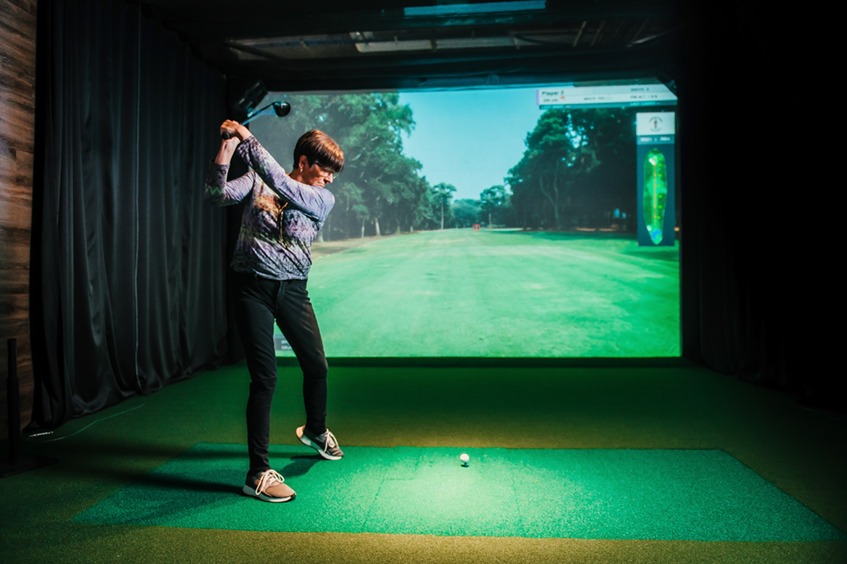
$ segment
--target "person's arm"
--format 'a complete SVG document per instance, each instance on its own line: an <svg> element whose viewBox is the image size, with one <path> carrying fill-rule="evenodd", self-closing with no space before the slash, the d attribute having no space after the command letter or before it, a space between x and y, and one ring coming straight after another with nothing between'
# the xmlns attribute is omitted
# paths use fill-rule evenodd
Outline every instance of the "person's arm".
<svg viewBox="0 0 847 564"><path fill-rule="evenodd" d="M221 146L218 153L215 158L214 163L224 165L229 165L237 147L240 141L237 137L232 137L228 139L222 139Z"/></svg>
<svg viewBox="0 0 847 564"><path fill-rule="evenodd" d="M248 173L227 183L227 176L232 157L240 140L236 136L227 140L222 140L220 149L214 160L209 166L207 170L205 186L205 199L214 205L221 206L232 205L242 200L252 189L255 178L253 173Z"/></svg>
<svg viewBox="0 0 847 564"><path fill-rule="evenodd" d="M237 147L236 151L242 159L264 182L268 186L282 198L311 218L322 223L335 203L334 197L330 191L322 187L310 186L294 180L289 177L268 151L264 149L255 137L249 136Z"/></svg>

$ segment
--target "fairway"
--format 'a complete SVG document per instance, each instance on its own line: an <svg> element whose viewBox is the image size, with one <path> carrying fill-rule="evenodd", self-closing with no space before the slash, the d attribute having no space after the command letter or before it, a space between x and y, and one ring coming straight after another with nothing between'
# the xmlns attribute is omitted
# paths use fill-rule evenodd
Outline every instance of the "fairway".
<svg viewBox="0 0 847 564"><path fill-rule="evenodd" d="M674 357L680 355L679 286L678 248L640 248L634 238L604 233L559 233L498 230L447 229L381 238L345 251L316 258L310 275L309 291L320 325L328 357ZM315 244L316 255L320 255L321 244Z"/></svg>

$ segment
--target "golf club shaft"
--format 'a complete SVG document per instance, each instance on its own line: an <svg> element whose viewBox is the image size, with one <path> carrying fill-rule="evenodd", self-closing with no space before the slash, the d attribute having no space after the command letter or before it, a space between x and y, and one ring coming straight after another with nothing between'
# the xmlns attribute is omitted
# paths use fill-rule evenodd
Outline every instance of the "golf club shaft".
<svg viewBox="0 0 847 564"><path fill-rule="evenodd" d="M257 111L249 116L246 120L241 123L241 125L245 125L257 117L274 113L281 118L287 115L290 110L290 105L286 102L274 102ZM220 134L222 139L228 139L232 136L226 132L224 132Z"/></svg>

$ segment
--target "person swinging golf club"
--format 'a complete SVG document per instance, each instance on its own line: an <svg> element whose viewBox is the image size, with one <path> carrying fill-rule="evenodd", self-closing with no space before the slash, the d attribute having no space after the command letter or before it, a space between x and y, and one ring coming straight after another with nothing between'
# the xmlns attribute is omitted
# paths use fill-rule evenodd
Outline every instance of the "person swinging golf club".
<svg viewBox="0 0 847 564"><path fill-rule="evenodd" d="M297 438L329 461L341 459L343 454L335 437L326 427L328 366L317 321L307 291L307 280L311 264L310 246L334 204L334 196L327 188L344 166L343 150L326 134L315 129L306 133L295 144L293 170L288 174L242 124L227 119L220 127L222 142L218 153L208 169L205 187L206 200L219 207L246 201L231 267L234 272L233 292L235 319L243 344L251 381L246 411L249 469L242 493L269 502L287 502L297 495L270 466L269 459L271 405L277 381L277 369L272 326L275 321L297 357L303 373L303 394L306 416L306 424L296 429ZM227 183L228 169L235 152L251 169L244 175Z"/></svg>

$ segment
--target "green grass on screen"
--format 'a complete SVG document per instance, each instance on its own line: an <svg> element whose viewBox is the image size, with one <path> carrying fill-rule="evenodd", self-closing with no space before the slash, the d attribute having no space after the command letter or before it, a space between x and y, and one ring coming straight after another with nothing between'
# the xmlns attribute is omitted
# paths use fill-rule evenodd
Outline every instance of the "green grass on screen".
<svg viewBox="0 0 847 564"><path fill-rule="evenodd" d="M328 357L677 357L681 354L678 248L640 248L633 238L607 233L559 233L498 230L447 229L373 239L363 245L332 253L332 248L344 248L342 243L315 244L315 261L309 278L309 291L319 322Z"/></svg>

